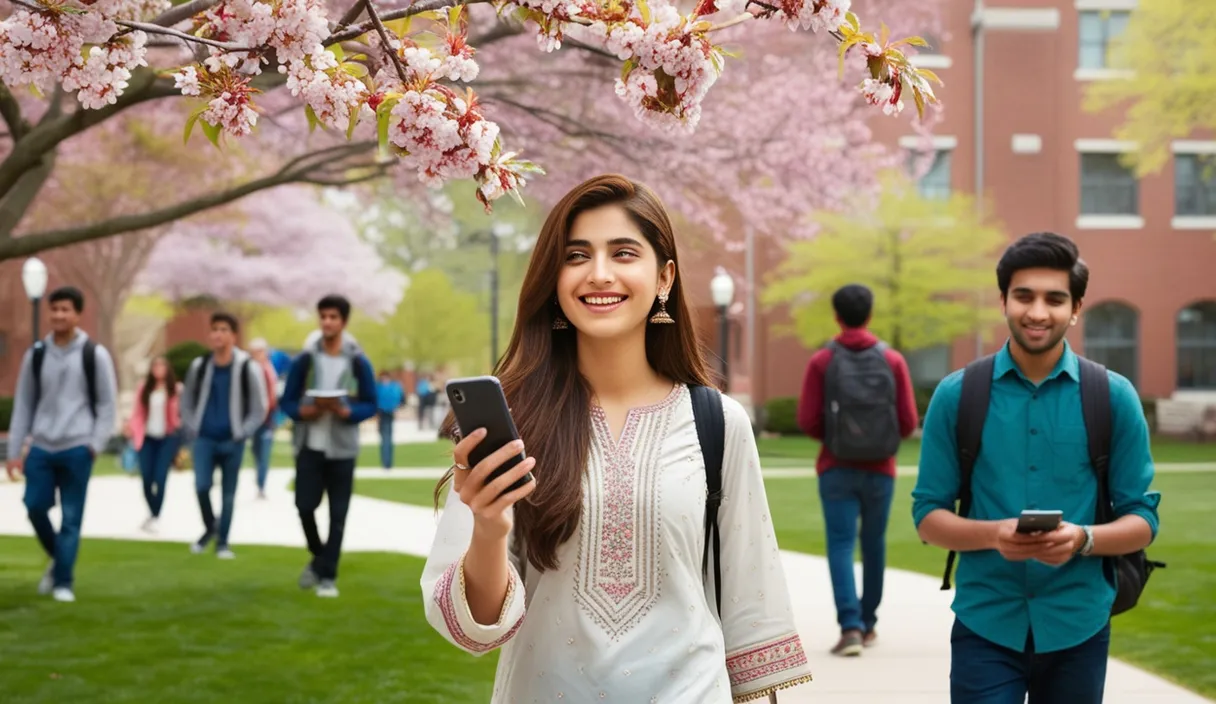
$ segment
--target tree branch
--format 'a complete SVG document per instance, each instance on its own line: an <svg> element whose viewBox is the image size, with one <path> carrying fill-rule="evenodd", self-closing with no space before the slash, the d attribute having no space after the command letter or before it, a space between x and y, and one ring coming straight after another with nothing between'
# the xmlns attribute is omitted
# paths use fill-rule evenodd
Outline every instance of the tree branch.
<svg viewBox="0 0 1216 704"><path fill-rule="evenodd" d="M56 150L48 151L37 166L25 172L12 189L4 196L0 198L0 242L10 239L17 225L22 219L53 172L56 156Z"/></svg>
<svg viewBox="0 0 1216 704"><path fill-rule="evenodd" d="M331 28L331 32L345 28L355 21L362 13L364 9L363 3L357 0L339 20L335 26Z"/></svg>
<svg viewBox="0 0 1216 704"><path fill-rule="evenodd" d="M335 147L297 157L273 174L246 182L227 190L209 194L158 210L134 215L126 215L79 227L33 233L20 237L0 241L0 261L26 256L45 250L163 225L215 207L233 202L258 191L290 183L306 181L312 177L308 172L308 165L323 155L333 153ZM359 174L345 180L334 179L325 185L341 185L369 180L368 174ZM344 146L348 150L356 145L366 149L376 142L367 141Z"/></svg>
<svg viewBox="0 0 1216 704"><path fill-rule="evenodd" d="M152 20L152 24L164 27L170 27L176 24L210 8L219 2L219 0L193 0L187 3L170 8L160 15Z"/></svg>
<svg viewBox="0 0 1216 704"><path fill-rule="evenodd" d="M390 21L448 7L486 3L492 0L418 0L409 7L380 15L381 21ZM321 43L327 47L360 36L375 28L370 20L332 35Z"/></svg>
<svg viewBox="0 0 1216 704"><path fill-rule="evenodd" d="M9 132L14 142L18 142L29 126L22 116L20 105L3 80L0 80L0 116L8 126Z"/></svg>
<svg viewBox="0 0 1216 704"><path fill-rule="evenodd" d="M192 35L169 28L163 27L153 23L149 23L119 20L116 24L135 30L139 30L152 34L160 34L191 42L202 44L233 52L248 52L259 51L261 47L249 47L227 42L222 42Z"/></svg>
<svg viewBox="0 0 1216 704"><path fill-rule="evenodd" d="M363 0L363 4L377 33L380 37L382 50L388 54L399 78L404 85L409 83L407 73L399 55L388 36L387 31L375 10L372 0Z"/></svg>

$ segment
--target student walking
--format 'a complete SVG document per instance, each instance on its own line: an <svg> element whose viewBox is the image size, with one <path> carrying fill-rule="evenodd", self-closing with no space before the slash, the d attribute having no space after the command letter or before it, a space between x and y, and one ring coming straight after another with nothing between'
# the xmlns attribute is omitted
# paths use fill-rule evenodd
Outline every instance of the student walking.
<svg viewBox="0 0 1216 704"><path fill-rule="evenodd" d="M236 557L229 545L229 534L234 514L236 490L246 442L265 421L267 405L265 376L260 366L246 353L235 346L239 326L235 317L225 312L216 312L211 316L209 341L211 352L193 361L187 371L181 402L182 425L193 441L193 458L197 495L205 532L191 547L192 552L203 553L212 540L216 540L216 556L222 560ZM217 526L211 499L215 471L218 467L221 474L221 515Z"/></svg>
<svg viewBox="0 0 1216 704"><path fill-rule="evenodd" d="M263 338L255 338L249 346L249 354L262 369L265 376L268 409L266 419L254 434L251 440L251 452L256 468L256 478L259 499L266 499L265 489L272 455L274 433L277 426L278 406L278 378L269 356L269 346Z"/></svg>
<svg viewBox="0 0 1216 704"><path fill-rule="evenodd" d="M405 395L401 383L390 376L387 371L381 370L377 387L377 414L380 439L380 458L382 467L387 470L393 466L394 447L393 432L393 427L396 411L405 404Z"/></svg>
<svg viewBox="0 0 1216 704"><path fill-rule="evenodd" d="M319 597L335 597L339 595L336 582L346 519L353 489L355 463L359 452L359 424L375 415L377 408L376 378L371 364L355 341L343 333L352 309L349 301L340 295L329 295L318 301L319 335L294 361L289 371L281 404L284 412L293 419L293 445L296 456L295 498L305 536L312 559L299 577L300 588L313 588ZM326 494L329 502L329 535L323 543L320 537L315 513Z"/></svg>
<svg viewBox="0 0 1216 704"><path fill-rule="evenodd" d="M825 523L826 550L841 636L830 653L842 656L855 656L876 642L877 611L883 595L887 525L894 494L897 453L901 440L910 436L919 422L908 366L902 355L888 346L867 329L873 306L873 294L869 288L854 283L835 291L831 302L842 333L812 356L806 372L797 418L802 431L822 442L816 464L819 491ZM863 591L859 598L854 578L854 558L859 522L863 568Z"/></svg>
<svg viewBox="0 0 1216 704"><path fill-rule="evenodd" d="M26 479L24 502L38 541L51 560L38 587L39 594L51 594L57 602L75 602L74 569L80 547L82 519L94 460L106 447L116 424L116 378L109 350L91 340L78 326L84 307L84 296L76 287L66 286L52 291L48 297L51 332L24 355L19 373L9 432L7 473L11 481L23 472ZM56 503L56 493L61 507L61 525L56 533L48 513Z"/></svg>
<svg viewBox="0 0 1216 704"><path fill-rule="evenodd" d="M164 356L157 356L150 365L146 377L136 391L134 408L127 427L128 435L138 455L144 493L150 512L142 527L145 532L156 533L163 504L169 470L178 452L179 442L181 384L177 383L172 369Z"/></svg>
<svg viewBox="0 0 1216 704"><path fill-rule="evenodd" d="M1064 335L1078 321L1090 274L1073 241L1050 232L1024 236L1006 250L997 267L997 282L1011 337L1000 350L946 377L937 388L927 411L912 512L921 540L958 553L950 682L952 704L1022 702L1029 693L1029 704L1099 704L1103 699L1112 614L1118 613L1147 577L1145 573L1120 573L1118 589L1107 570L1110 557L1137 554L1152 542L1157 534L1159 493L1149 489L1154 475L1148 428L1136 390L1126 378L1074 354ZM1062 519L1054 530L1018 533L1019 514L1025 509L1061 511Z"/></svg>
<svg viewBox="0 0 1216 704"><path fill-rule="evenodd" d="M673 228L663 205L649 188L611 174L580 184L554 207L541 232L523 283L513 337L496 371L523 441L499 448L473 467L468 458L485 431L469 427L454 449L455 466L437 488L452 483L421 582L428 622L453 645L477 655L502 647L492 701L685 702L716 704L762 698L812 677L792 615L749 416L739 403L713 390L680 276ZM522 450L530 457L487 484L488 474ZM501 494L531 470L536 480ZM442 432L456 433L450 415Z"/></svg>

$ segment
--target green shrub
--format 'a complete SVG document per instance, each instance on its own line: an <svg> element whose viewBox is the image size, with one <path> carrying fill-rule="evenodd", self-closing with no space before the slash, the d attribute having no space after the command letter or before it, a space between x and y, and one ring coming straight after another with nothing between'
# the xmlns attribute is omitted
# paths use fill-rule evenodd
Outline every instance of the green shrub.
<svg viewBox="0 0 1216 704"><path fill-rule="evenodd" d="M9 397L0 397L0 432L8 432L10 425L14 402L13 398Z"/></svg>
<svg viewBox="0 0 1216 704"><path fill-rule="evenodd" d="M765 406L764 431L785 435L802 435L802 431L798 426L796 418L798 401L797 397L776 397L768 400Z"/></svg>
<svg viewBox="0 0 1216 704"><path fill-rule="evenodd" d="M209 348L195 341L186 341L170 348L165 355L178 381L184 381L187 370L193 360L209 352Z"/></svg>

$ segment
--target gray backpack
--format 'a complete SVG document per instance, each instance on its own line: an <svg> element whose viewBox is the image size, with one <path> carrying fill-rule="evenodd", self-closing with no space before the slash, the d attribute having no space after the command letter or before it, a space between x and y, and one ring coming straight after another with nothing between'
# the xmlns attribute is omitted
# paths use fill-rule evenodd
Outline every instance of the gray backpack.
<svg viewBox="0 0 1216 704"><path fill-rule="evenodd" d="M896 386L893 372L885 356L886 344L881 342L863 350L853 350L833 341L829 345L832 356L825 374L824 393L824 441L827 448L836 459L844 461L877 462L893 457L898 451L901 439L896 402Z"/></svg>

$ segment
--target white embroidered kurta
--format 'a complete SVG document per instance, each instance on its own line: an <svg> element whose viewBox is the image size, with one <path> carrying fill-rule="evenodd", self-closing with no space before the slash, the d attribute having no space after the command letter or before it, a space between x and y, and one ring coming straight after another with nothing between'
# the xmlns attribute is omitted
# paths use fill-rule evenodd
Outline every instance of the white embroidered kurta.
<svg viewBox="0 0 1216 704"><path fill-rule="evenodd" d="M463 590L462 560L472 534L473 516L454 491L449 495L421 581L428 621L449 641L469 653L482 654L502 646L492 703L615 702L619 704L672 703L716 704L762 698L770 691L812 678L795 626L748 415L738 402L723 396L726 434L721 509L722 619L718 620L712 576L702 577L706 476L688 389L680 384L662 403L632 410L616 443L599 408L592 411L593 438L584 484L584 502L578 531L559 549L557 570L541 572L527 563L514 541L511 547L511 582L499 622L482 626L473 621Z"/></svg>

